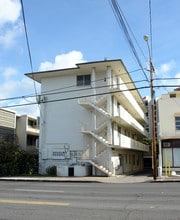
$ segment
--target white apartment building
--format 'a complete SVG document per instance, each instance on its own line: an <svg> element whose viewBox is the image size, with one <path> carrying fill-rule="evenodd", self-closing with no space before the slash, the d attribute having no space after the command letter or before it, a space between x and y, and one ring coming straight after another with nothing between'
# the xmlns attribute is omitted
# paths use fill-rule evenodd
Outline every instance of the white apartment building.
<svg viewBox="0 0 180 220"><path fill-rule="evenodd" d="M16 130L17 142L22 149L28 152L33 153L37 153L38 149L39 131L38 118L27 115L17 115L16 118Z"/></svg>
<svg viewBox="0 0 180 220"><path fill-rule="evenodd" d="M162 96L158 101L158 106L159 118L158 129L159 137L158 135L159 143L159 176L161 176L163 171L165 171L167 167L169 167L170 164L170 169L174 171L180 171L180 89L178 88L173 91L163 95Z"/></svg>
<svg viewBox="0 0 180 220"><path fill-rule="evenodd" d="M124 65L121 60L107 60L99 62L92 62L77 64L77 67L73 68L25 74L29 77L41 84L41 94L39 97L40 109L41 113L40 118L39 168L41 174L46 173L46 168L53 166L57 166L57 176L69 176L104 175L108 176L139 171L143 170L143 153L149 151L149 147L142 143L144 138L148 135L145 129L147 125L147 119L145 115L146 109L142 99Z"/></svg>

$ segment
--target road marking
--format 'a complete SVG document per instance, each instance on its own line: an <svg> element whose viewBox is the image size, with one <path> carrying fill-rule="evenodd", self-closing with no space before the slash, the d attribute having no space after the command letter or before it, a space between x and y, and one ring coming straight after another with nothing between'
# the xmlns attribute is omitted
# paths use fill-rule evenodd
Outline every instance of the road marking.
<svg viewBox="0 0 180 220"><path fill-rule="evenodd" d="M42 190L36 189L38 190L30 189L13 189L16 191L29 192L39 192L52 193L64 193L64 191L56 190Z"/></svg>
<svg viewBox="0 0 180 220"><path fill-rule="evenodd" d="M59 202L55 202L39 201L34 201L18 200L12 200L0 199L0 203L4 203L17 204L22 204L29 205L27 204L32 205L41 205L56 206L69 206L69 203Z"/></svg>

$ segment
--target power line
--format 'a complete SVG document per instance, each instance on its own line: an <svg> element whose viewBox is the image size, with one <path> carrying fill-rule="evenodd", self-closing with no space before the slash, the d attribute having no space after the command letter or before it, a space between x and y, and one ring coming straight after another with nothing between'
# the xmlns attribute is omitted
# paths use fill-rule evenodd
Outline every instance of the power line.
<svg viewBox="0 0 180 220"><path fill-rule="evenodd" d="M147 86L143 86L141 87L136 88L121 90L104 92L100 93L85 95L78 96L74 96L66 98L55 99L43 101L39 102L42 103L47 103L58 102L71 100L84 98L96 96L103 95L111 94L120 93L128 91L132 91L145 89L149 89L151 87ZM37 104L37 102L30 102L32 103L16 104L15 104L3 106L0 108L8 108L19 107L33 105ZM154 86L154 88L161 88L165 87L165 88L169 87L173 88L171 87L180 87L180 85L162 85L160 86Z"/></svg>
<svg viewBox="0 0 180 220"><path fill-rule="evenodd" d="M70 85L72 86L62 87L57 89L51 90L46 91L36 95L32 94L20 96L6 98L0 99L0 103L2 101L8 101L21 99L32 98L37 96L50 95L59 94L75 92L88 90L108 87L108 85L102 86L91 87L78 89L75 89L63 91L62 92L59 90L62 90L70 88L76 87L76 85ZM146 82L146 80L136 80L138 81L128 82L119 84L115 84L119 86L122 85L126 85L134 83L136 84L139 83ZM175 80L180 79L180 78L170 78L166 77L168 78L154 78L154 81L173 80ZM167 86L168 87L178 87L178 85L157 85L153 87L159 88L163 88ZM105 79L103 78L104 79L94 80L96 81L91 81L91 83L94 82L101 81ZM131 72L134 72L139 70L135 70ZM124 74L122 73L123 74L118 74L120 75Z"/></svg>
<svg viewBox="0 0 180 220"><path fill-rule="evenodd" d="M117 89L119 90L116 91L101 92L99 93L86 95L74 96L66 98L63 98L51 100L42 101L42 103L58 102L62 101L66 101L76 99L91 97L96 96L103 95L112 94L124 92L129 91L136 91L134 90L149 88L149 86L145 86L143 87L129 89L121 90ZM7 108L18 107L32 105L38 104L35 102L33 102L31 103L17 104L9 105L1 107L2 108Z"/></svg>
<svg viewBox="0 0 180 220"><path fill-rule="evenodd" d="M33 65L31 53L29 41L28 37L27 28L25 14L23 2L23 0L19 1L21 2L22 13L24 26L26 41L28 52L28 53L30 64L32 74L33 76ZM33 83L36 96L37 96L37 90L36 85L34 80L33 78Z"/></svg>
<svg viewBox="0 0 180 220"><path fill-rule="evenodd" d="M6 101L20 99L31 98L41 95L58 94L58 91L57 93L53 93L53 92L62 90L69 89L74 87L78 87L77 86L76 84L68 86L67 86L51 90L45 91L39 94L38 93L34 95L35 94L31 94L20 96L12 97L0 99L0 101ZM77 89L66 91L67 92L74 92L83 90L92 89L99 88L97 87L91 87L89 88ZM111 77L104 77L106 78L102 78L97 80L91 81L91 83L102 81L104 81L106 79L113 78ZM127 83L127 84L134 83L143 82L146 80L138 80L140 81L128 82ZM125 71L124 73L118 74L115 76L121 76L127 74ZM133 70L128 73L132 73L140 70L138 69L134 70ZM124 84L126 84L125 82ZM64 94L64 91L63 92Z"/></svg>
<svg viewBox="0 0 180 220"><path fill-rule="evenodd" d="M122 29L124 34L126 38L126 40L127 40L131 50L135 57L137 62L143 73L148 82L149 82L149 80L145 72L140 60L137 52L132 41L129 33L123 18L124 17L126 16L122 15L122 11L117 1L115 0L109 0L111 7L113 10L113 12L118 22L118 23Z"/></svg>

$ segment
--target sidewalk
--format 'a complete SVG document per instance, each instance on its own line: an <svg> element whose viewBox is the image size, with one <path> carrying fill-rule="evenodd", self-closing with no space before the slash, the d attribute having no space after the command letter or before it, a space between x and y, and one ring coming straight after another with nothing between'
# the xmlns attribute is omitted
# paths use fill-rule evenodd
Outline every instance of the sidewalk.
<svg viewBox="0 0 180 220"><path fill-rule="evenodd" d="M180 182L180 176L175 176L165 177L167 176L157 177L157 179L155 181L152 176L146 175L118 175L120 176L110 177L96 177L92 176L86 177L0 177L0 181L22 181L41 182L79 182L104 183L143 183L150 182L148 183L163 182Z"/></svg>

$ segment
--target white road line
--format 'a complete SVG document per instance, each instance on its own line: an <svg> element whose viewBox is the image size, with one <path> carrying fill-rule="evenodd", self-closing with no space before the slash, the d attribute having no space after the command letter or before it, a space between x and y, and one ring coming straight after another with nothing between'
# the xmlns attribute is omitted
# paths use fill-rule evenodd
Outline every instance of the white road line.
<svg viewBox="0 0 180 220"><path fill-rule="evenodd" d="M14 191L28 192L38 192L51 193L64 193L64 191L56 190L47 190L33 189L14 189Z"/></svg>

